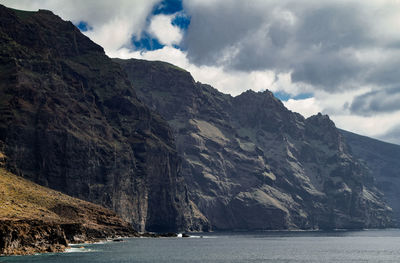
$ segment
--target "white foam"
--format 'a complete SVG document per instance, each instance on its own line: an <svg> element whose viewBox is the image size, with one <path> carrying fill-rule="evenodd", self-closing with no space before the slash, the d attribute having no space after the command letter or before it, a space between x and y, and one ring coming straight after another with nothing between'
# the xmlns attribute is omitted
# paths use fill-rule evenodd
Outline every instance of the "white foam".
<svg viewBox="0 0 400 263"><path fill-rule="evenodd" d="M217 236L200 236L192 235L188 237L191 238L207 238L205 239L213 238L217 238Z"/></svg>
<svg viewBox="0 0 400 263"><path fill-rule="evenodd" d="M64 253L81 253L94 252L99 251L91 248L90 248L79 246L81 247L77 247L76 248L76 244L74 244L75 245L74 247L70 246L72 247L66 249Z"/></svg>
<svg viewBox="0 0 400 263"><path fill-rule="evenodd" d="M67 248L65 251L65 253L74 253L81 252L85 252L85 249L80 247L69 247L71 248Z"/></svg>

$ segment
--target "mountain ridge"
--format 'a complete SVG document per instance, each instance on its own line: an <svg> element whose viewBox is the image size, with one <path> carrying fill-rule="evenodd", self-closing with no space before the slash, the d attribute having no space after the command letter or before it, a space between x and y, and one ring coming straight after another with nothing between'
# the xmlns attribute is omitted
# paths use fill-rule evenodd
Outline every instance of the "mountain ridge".
<svg viewBox="0 0 400 263"><path fill-rule="evenodd" d="M249 91L235 97L221 93L208 85L196 82L187 71L168 63L133 60L111 59L104 55L104 50L84 36L70 22L66 22L48 11L30 12L15 12L0 5L0 96L0 143L8 157L5 164L8 170L46 186L111 208L141 231L210 230L210 224L218 230L247 229L293 229L380 228L392 226L391 211L374 185L373 179L367 168L351 155L342 136L328 116L316 115L306 119L290 111L268 91L261 93Z"/></svg>
<svg viewBox="0 0 400 263"><path fill-rule="evenodd" d="M184 159L182 172L188 183L191 198L216 229L318 229L383 227L391 225L390 210L382 201L382 197L373 184L373 179L366 168L350 155L343 138L329 117L319 114L306 119L299 114L290 111L269 91L259 93L249 90L235 97L221 93L210 86L194 81L190 73L174 69L167 63L154 62L131 59L127 60L113 59L124 67L140 99L153 110L161 114L173 128L178 151Z"/></svg>

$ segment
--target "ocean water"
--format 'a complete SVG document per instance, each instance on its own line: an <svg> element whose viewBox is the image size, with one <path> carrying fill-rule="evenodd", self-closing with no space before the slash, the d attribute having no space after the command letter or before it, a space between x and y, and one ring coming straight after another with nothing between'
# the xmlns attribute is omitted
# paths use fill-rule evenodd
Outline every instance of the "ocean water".
<svg viewBox="0 0 400 263"><path fill-rule="evenodd" d="M68 252L28 256L0 257L0 262L41 262L74 263L105 262L109 263L154 262L176 263L183 262L213 262L228 263L235 262L239 263L250 262L313 262L317 263L330 262L400 262L400 230L394 230L343 231L329 232L252 232L230 233L214 233L204 234L201 238L200 234L194 234L189 238L132 238L126 239L122 242L107 242L95 244L75 245Z"/></svg>

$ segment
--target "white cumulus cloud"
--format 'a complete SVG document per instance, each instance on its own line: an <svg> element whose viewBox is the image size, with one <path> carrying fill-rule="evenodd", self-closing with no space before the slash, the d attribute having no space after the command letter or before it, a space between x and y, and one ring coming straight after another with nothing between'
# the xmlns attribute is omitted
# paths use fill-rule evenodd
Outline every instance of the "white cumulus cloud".
<svg viewBox="0 0 400 263"><path fill-rule="evenodd" d="M182 37L182 32L180 28L171 24L172 20L175 16L173 15L157 15L152 18L152 19L150 23L149 30L150 33L159 40L161 44L168 45L178 44L181 42L183 35Z"/></svg>

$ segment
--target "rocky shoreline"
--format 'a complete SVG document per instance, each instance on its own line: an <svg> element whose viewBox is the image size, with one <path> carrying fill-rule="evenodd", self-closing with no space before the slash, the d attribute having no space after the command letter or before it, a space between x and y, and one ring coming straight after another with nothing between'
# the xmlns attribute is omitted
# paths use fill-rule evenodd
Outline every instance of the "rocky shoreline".
<svg viewBox="0 0 400 263"><path fill-rule="evenodd" d="M96 242L110 238L133 237L138 237L139 235L133 228L129 227L124 228L118 227L100 228L102 229L91 228L79 223L55 223L36 220L4 220L0 222L0 255L27 255L39 253L58 252L63 252L70 244L77 243L87 243Z"/></svg>
<svg viewBox="0 0 400 263"><path fill-rule="evenodd" d="M171 232L169 233L139 233L131 227L114 227L99 229L87 227L79 223L51 223L38 220L2 220L0 223L0 256L29 255L40 253L51 253L64 252L69 248L71 244L88 243L100 242L105 240L117 242L123 241L123 238L130 237L146 237L150 238L169 237L189 237L187 233L179 234Z"/></svg>

